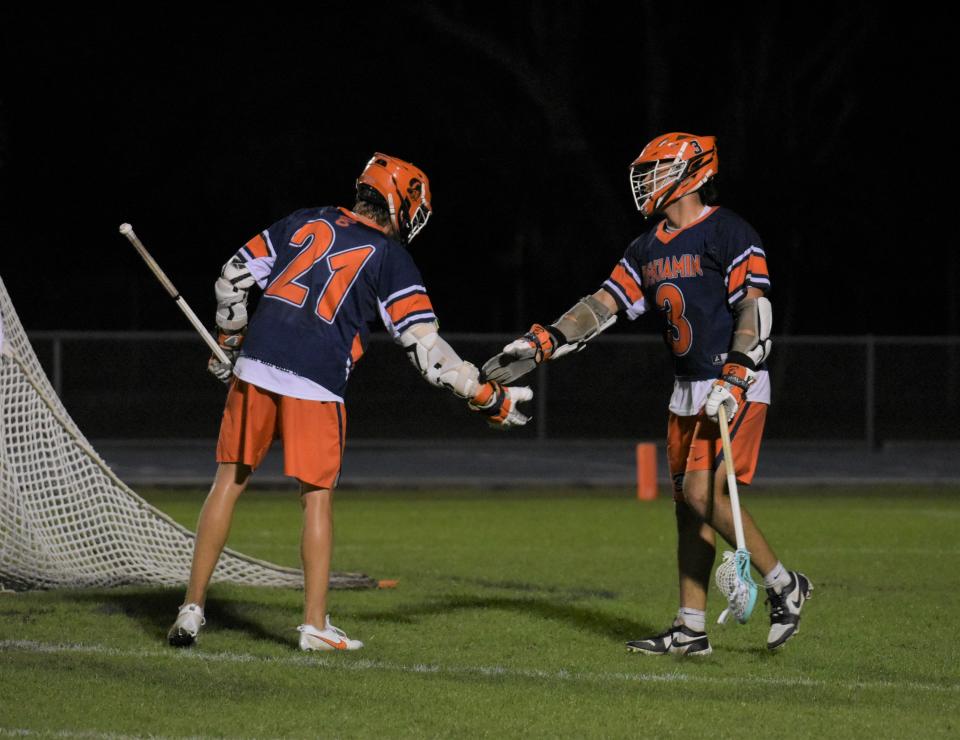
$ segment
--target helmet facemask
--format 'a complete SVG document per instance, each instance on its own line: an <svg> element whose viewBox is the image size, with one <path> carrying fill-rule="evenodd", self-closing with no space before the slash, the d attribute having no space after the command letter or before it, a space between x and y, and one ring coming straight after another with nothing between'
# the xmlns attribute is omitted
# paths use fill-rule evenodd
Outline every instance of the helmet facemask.
<svg viewBox="0 0 960 740"><path fill-rule="evenodd" d="M405 197L402 202L402 212L404 216L407 244L413 239L426 224L432 212L430 205L425 196L423 184L419 179L413 177L408 185ZM411 201L420 203L410 217Z"/></svg>
<svg viewBox="0 0 960 740"><path fill-rule="evenodd" d="M683 178L688 163L678 157L672 160L660 160L642 163L631 168L631 186L636 206L645 215L650 215L660 207L673 193Z"/></svg>
<svg viewBox="0 0 960 740"><path fill-rule="evenodd" d="M407 238L408 243L413 239L426 224L432 212L424 205L421 205L416 211L410 225L409 234Z"/></svg>

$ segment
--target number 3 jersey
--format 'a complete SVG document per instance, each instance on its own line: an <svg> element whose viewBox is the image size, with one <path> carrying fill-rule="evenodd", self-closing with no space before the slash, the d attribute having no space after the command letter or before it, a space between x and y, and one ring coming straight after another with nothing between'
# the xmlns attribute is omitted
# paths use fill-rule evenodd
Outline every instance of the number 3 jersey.
<svg viewBox="0 0 960 740"><path fill-rule="evenodd" d="M342 402L350 371L365 349L370 323L380 319L395 338L415 323L437 321L419 272L406 248L385 234L373 221L343 208L324 207L299 210L252 238L236 255L244 261L263 292L248 328L234 372L238 377L261 388L292 397L314 400Z"/></svg>
<svg viewBox="0 0 960 740"><path fill-rule="evenodd" d="M733 307L745 297L750 286L768 292L770 283L765 253L758 235L746 221L725 207L706 207L697 220L682 229L668 231L665 219L634 240L603 286L632 320L654 307L663 317L665 341L673 356L676 382L670 410L682 415L696 414L702 406L713 380L718 377L730 348L734 327ZM769 380L765 369L761 369L754 385L748 393L748 400L769 403Z"/></svg>

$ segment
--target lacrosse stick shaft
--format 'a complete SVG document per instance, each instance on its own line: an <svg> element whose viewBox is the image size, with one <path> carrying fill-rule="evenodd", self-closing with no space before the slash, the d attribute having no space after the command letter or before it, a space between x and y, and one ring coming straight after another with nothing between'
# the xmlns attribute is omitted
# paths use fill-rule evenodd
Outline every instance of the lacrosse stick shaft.
<svg viewBox="0 0 960 740"><path fill-rule="evenodd" d="M178 292L173 284L147 250L128 223L120 224L119 230L130 242L143 259L162 285L196 330L218 360L223 363L230 364L229 358L189 306L185 300Z"/></svg>
<svg viewBox="0 0 960 740"><path fill-rule="evenodd" d="M736 546L738 550L746 550L734 463L725 406L721 405L718 416L728 487L728 491L730 498L735 530Z"/></svg>

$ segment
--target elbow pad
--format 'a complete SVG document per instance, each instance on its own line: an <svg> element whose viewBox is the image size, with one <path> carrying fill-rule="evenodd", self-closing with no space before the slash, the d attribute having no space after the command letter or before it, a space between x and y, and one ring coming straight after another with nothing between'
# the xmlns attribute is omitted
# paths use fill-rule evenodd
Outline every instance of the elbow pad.
<svg viewBox="0 0 960 740"><path fill-rule="evenodd" d="M240 332L248 323L247 304L248 291L255 283L255 279L244 261L238 257L234 257L224 265L220 276L215 283L215 291L217 302L216 323L219 328L225 332L231 333Z"/></svg>
<svg viewBox="0 0 960 740"><path fill-rule="evenodd" d="M407 352L410 361L427 381L436 386L447 388L461 398L469 399L475 395L479 387L479 371L472 363L462 360L453 349L435 330L424 333L422 329L417 333L416 325L401 334L400 342Z"/></svg>
<svg viewBox="0 0 960 740"><path fill-rule="evenodd" d="M739 302L735 308L735 328L730 355L743 355L753 363L752 369L756 369L769 358L772 348L770 336L772 329L772 305L766 297L762 296L758 298L747 298ZM728 361L735 362L735 357L728 357ZM750 363L738 362L745 366L750 367Z"/></svg>

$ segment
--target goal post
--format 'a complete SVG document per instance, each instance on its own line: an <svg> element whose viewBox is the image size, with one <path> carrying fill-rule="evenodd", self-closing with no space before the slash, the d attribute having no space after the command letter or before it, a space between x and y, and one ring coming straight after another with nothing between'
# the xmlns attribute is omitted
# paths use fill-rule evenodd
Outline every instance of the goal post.
<svg viewBox="0 0 960 740"><path fill-rule="evenodd" d="M47 379L19 321L4 283L0 278L0 587L18 589L84 587L105 587L132 584L181 585L188 581L195 535L141 498L110 469L72 420ZM303 587L303 572L250 557L227 548L222 554L212 581L256 586ZM368 588L376 582L362 574L332 573L331 588Z"/></svg>

